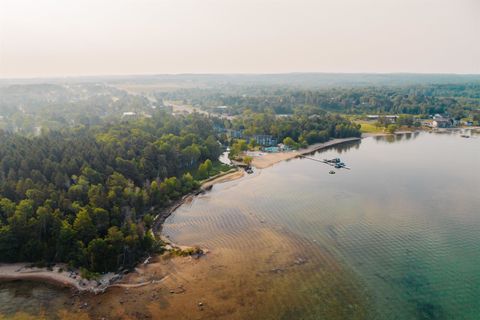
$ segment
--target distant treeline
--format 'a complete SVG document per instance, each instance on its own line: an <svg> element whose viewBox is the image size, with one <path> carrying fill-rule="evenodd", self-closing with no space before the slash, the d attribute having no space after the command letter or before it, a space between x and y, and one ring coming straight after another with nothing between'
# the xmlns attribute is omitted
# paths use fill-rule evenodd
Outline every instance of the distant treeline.
<svg viewBox="0 0 480 320"><path fill-rule="evenodd" d="M181 100L185 103L201 107L209 111L225 113L230 115L241 114L244 110L249 109L255 112L263 112L270 109L277 114L290 114L306 106L311 106L334 112L354 114L383 113L429 115L439 113L448 113L458 119L469 115L472 110L480 109L480 83L466 83L464 84L420 85L404 87L358 87L319 89L301 89L293 87L227 87L219 89L186 89L165 93L157 93L158 99L166 99ZM226 106L221 108L217 106Z"/></svg>
<svg viewBox="0 0 480 320"><path fill-rule="evenodd" d="M30 83L26 81L10 84L5 80L0 82L0 129L31 136L43 131L54 130L81 125L91 126L118 121L124 112L135 113L140 117L147 116L154 112L153 107L163 107L163 100L178 100L213 112L235 115L242 114L246 108L258 113L272 110L277 114L293 114L296 109L311 106L332 112L354 114L402 114L429 115L437 113L448 113L457 118L470 116L473 110L480 110L480 76L430 75L383 75L353 74L349 75L331 74L285 74L281 75L199 75L157 76L81 79L85 82L64 82L51 79L49 83ZM132 94L122 88L133 87L139 94Z"/></svg>
<svg viewBox="0 0 480 320"><path fill-rule="evenodd" d="M121 119L123 112L150 113L152 104L147 98L140 95L132 95L123 90L100 83L72 83L68 84L29 84L0 87L0 129L7 131L15 132L25 135L32 135L37 134L42 130L53 130L80 125L96 125Z"/></svg>

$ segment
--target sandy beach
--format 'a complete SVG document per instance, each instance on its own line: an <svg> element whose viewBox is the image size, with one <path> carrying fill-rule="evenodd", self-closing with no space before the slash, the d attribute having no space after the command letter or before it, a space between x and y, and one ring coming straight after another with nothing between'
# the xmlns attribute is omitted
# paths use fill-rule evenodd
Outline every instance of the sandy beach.
<svg viewBox="0 0 480 320"><path fill-rule="evenodd" d="M172 281L173 279L168 280L168 271L160 276L141 276L147 267L147 264L140 264L132 275L121 277L112 273L103 276L99 279L90 281L82 278L77 271L71 272L66 265L58 264L49 269L33 267L27 263L16 263L12 264L0 264L0 281L28 280L42 282L47 282L55 285L72 288L79 292L103 293L109 288L108 292L115 289L131 289L168 281ZM256 168L262 169L271 166L276 163L297 157L300 155L314 152L321 149L347 142L359 140L361 138L347 138L345 139L336 139L323 143L315 144L303 149L297 151L276 153L264 153L254 157L253 164ZM246 173L242 170L232 169L232 170L222 173L203 182L200 188L197 192L203 192L210 189L214 185L242 178ZM157 214L155 233L161 232L161 225L166 218L180 206L194 196L194 194L189 194ZM176 264L177 259L170 260L159 257L152 257L153 266L147 268L153 268L157 271L159 261L163 261L160 265L172 263ZM191 258L179 258L178 262L192 261ZM168 243L170 246L177 247L176 245ZM180 245L178 248L182 249Z"/></svg>
<svg viewBox="0 0 480 320"><path fill-rule="evenodd" d="M309 147L295 151L286 152L270 153L261 153L261 155L253 157L252 165L258 169L263 169L271 166L279 162L297 157L301 155L307 154L329 147L343 143L351 141L356 141L362 138L354 138L334 139L324 143L319 143L311 145Z"/></svg>
<svg viewBox="0 0 480 320"><path fill-rule="evenodd" d="M261 221L247 231L252 240L245 244L245 233L232 234L233 241L242 245L233 247L220 246L198 259L191 257L171 257L167 255L155 256L149 264L139 266L100 296L88 295L80 295L72 299L73 304L66 307L64 319L70 319L82 315L86 319L236 319L280 319L285 309L301 305L305 302L301 298L293 299L288 295L292 287L298 286L298 279L292 275L300 273L322 284L321 293L327 319L347 319L346 315L335 316L339 310L331 298L337 290L347 293L343 298L349 304L358 306L358 315L348 319L364 319L364 298L356 292L347 289L348 281L352 276L331 258L325 258L332 263L321 263L314 258L315 246L305 246L297 240L281 231L267 228ZM342 274L342 277L330 277L331 273ZM319 276L325 281L318 281ZM324 257L330 255L325 251Z"/></svg>
<svg viewBox="0 0 480 320"><path fill-rule="evenodd" d="M15 263L11 264L0 264L0 281L27 280L46 282L75 289L81 292L91 292L96 293L104 291L110 282L110 281L115 275L112 273L104 275L97 281L84 279L76 272L68 271L68 267L63 264L58 264L51 268L52 269L33 267L27 263Z"/></svg>
<svg viewBox="0 0 480 320"><path fill-rule="evenodd" d="M124 287L124 284L113 283L121 277L112 273L104 275L99 279L90 281L81 277L77 271L71 272L66 265L58 264L50 269L33 267L27 263L15 263L13 264L0 264L0 281L26 280L30 280L42 282L47 282L58 285L72 288L81 292L91 292L96 293L103 292L108 288L114 286ZM261 169L269 167L279 162L297 157L300 155L314 152L321 149L347 142L359 140L361 138L347 138L345 139L334 139L324 143L319 143L297 151L274 153L263 153L259 156L255 156L252 163L256 168ZM246 174L243 170L232 169L232 170L222 173L203 182L198 192L202 192L209 189L214 185L242 178ZM161 226L165 219L180 206L194 196L194 194L186 195L166 209L158 213L155 223L155 234L161 233Z"/></svg>
<svg viewBox="0 0 480 320"><path fill-rule="evenodd" d="M232 169L232 170L225 172L203 182L201 186L201 189L206 190L212 187L213 185L230 181L238 179L244 176L244 172L245 171L241 170Z"/></svg>
<svg viewBox="0 0 480 320"><path fill-rule="evenodd" d="M260 302L268 314L263 314L264 318L280 317L283 311L278 306L278 294L270 295L276 292L289 292L288 288L296 284L296 278L284 275L301 273L325 276L322 291L326 293L322 301L329 301L330 294L349 282L339 282L335 279L327 276L333 273L344 272L339 264L325 265L309 258L314 256L311 245L306 247L286 234L284 230L275 230L245 211L246 219L252 219L252 226L248 229L249 237L256 240L243 247L216 247L205 255L184 257L168 255L153 256L147 264L140 263L133 272L125 275L114 283L109 283L101 296L88 294L72 296L71 303L66 305L62 319L70 319L74 316L82 316L86 319L114 318L118 319L161 318L170 319L189 319L192 314L199 318L219 318L238 319L251 318L257 314L256 307ZM83 292L97 292L97 281L85 282L79 276L72 278L70 272L60 271L58 265L51 271L46 269L26 268L26 264L0 264L0 280L32 280L70 287ZM358 140L358 138L332 140L326 143L313 145L308 148L293 152L270 154L258 158L263 160L264 167L308 153L345 142ZM213 185L241 178L246 174L243 170L231 170L202 183L201 190L207 190ZM186 196L161 213L163 219L195 195L191 194ZM361 306L365 304L355 292L346 296L350 304ZM326 303L325 312L331 315L338 312L336 305ZM241 244L245 242L245 236L241 231L234 242ZM166 239L173 248L178 246ZM303 301L294 301L296 305ZM346 279L351 276L345 273Z"/></svg>
<svg viewBox="0 0 480 320"><path fill-rule="evenodd" d="M57 285L72 288L80 292L87 292L98 293L103 292L108 288L113 286L120 287L129 287L125 284L114 284L114 281L122 277L113 273L109 273L101 276L98 280L89 280L82 278L79 274L78 269L72 272L68 270L68 266L64 264L57 264L50 269L44 268L32 267L30 263L16 263L8 264L0 264L0 281L28 280L42 282L48 282ZM243 170L232 169L232 170L218 175L202 183L200 191L209 189L215 184L217 184L241 178L244 174ZM157 221L157 225L161 225L165 219L167 217L188 199L192 197L192 193L184 197L166 210L159 214L161 222ZM185 249L187 247L177 246L181 249Z"/></svg>

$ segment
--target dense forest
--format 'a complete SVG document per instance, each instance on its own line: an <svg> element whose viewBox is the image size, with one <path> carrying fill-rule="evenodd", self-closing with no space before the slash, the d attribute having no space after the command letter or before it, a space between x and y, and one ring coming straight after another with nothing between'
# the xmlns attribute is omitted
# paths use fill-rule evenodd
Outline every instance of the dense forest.
<svg viewBox="0 0 480 320"><path fill-rule="evenodd" d="M296 109L308 106L318 107L327 111L350 114L410 114L427 116L428 115L448 113L458 119L469 116L471 112L480 109L480 83L472 83L468 84L460 84L424 85L388 87L381 86L373 87L348 87L309 89L298 88L290 86L284 87L227 87L220 89L185 89L169 92L157 92L157 99L178 100L186 104L200 107L211 112L222 113L233 115L241 114L244 110L249 109L255 112L263 112L269 109L273 110L276 114L292 114Z"/></svg>
<svg viewBox="0 0 480 320"><path fill-rule="evenodd" d="M15 134L0 131L0 259L7 262L20 261L67 262L74 266L82 266L94 271L116 270L121 267L130 266L155 247L155 240L150 230L153 221L152 210L164 205L197 187L199 183L190 175L199 165L209 170L210 159L217 159L221 151L210 120L197 114L175 117L161 111L151 119L96 128L82 128L51 132L31 139Z"/></svg>
<svg viewBox="0 0 480 320"><path fill-rule="evenodd" d="M245 136L264 135L270 135L280 142L287 138L289 138L298 143L297 147L301 146L304 147L310 144L327 141L331 138L358 137L361 135L360 126L349 121L346 118L326 112L318 108L310 107L304 107L306 108L296 109L293 115L287 116L277 116L271 109L264 112L253 112L247 108L240 116L234 118L230 121L226 121L226 127L236 130L242 130Z"/></svg>
<svg viewBox="0 0 480 320"><path fill-rule="evenodd" d="M214 168L223 146L230 145L233 153L256 147L254 137L266 135L293 148L337 138L360 136L360 127L339 114L410 114L399 118L413 122L413 115L426 116L438 113L447 113L458 119L467 117L480 122L480 79L459 76L457 84L448 83L449 77L437 77L438 84L411 83L408 76L395 78L401 85L379 86L382 78L353 76L347 79L358 81L354 86L315 86L329 78L305 75L310 85L300 86L302 75L284 76L224 76L174 77L181 85L155 90L156 78L128 79L111 79L109 84L95 82L40 84L0 84L0 262L27 261L45 263L64 262L96 272L113 271L135 265L141 258L157 249L157 243L151 231L156 210L198 187L200 181L217 172ZM214 117L196 113L175 115L162 103L166 100L177 101L213 112ZM138 89L144 83L150 92L133 94L114 86L126 82ZM124 112L143 115L125 119L121 117ZM241 137L231 136L232 132L241 133ZM160 80L167 82L172 79L166 76Z"/></svg>
<svg viewBox="0 0 480 320"><path fill-rule="evenodd" d="M339 116L329 114L317 108L306 108L289 117L278 117L273 112L257 113L247 111L240 117L230 120L207 116L197 113L173 116L170 112L157 110L152 118L95 126L83 126L44 133L37 137L27 137L17 134L0 131L0 260L5 261L64 262L98 272L113 270L134 265L139 259L155 249L155 240L151 231L154 211L198 187L198 180L212 175L212 162L217 160L222 151L221 143L237 144L236 140L229 141L225 133L229 130L241 130L247 135L273 135L279 139L289 139L294 144L304 145L327 140L332 137L360 136L359 126Z"/></svg>

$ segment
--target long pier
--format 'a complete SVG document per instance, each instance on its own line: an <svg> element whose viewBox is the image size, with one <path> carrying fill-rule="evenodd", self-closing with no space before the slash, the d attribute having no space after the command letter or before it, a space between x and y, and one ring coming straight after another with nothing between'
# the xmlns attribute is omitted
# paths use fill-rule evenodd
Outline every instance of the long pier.
<svg viewBox="0 0 480 320"><path fill-rule="evenodd" d="M318 162L329 165L330 166L335 167L335 163L329 162L325 160L322 160L318 159L303 155L298 155L299 158L303 158ZM350 168L345 166L340 167L342 168L336 168L339 169L345 169L350 170Z"/></svg>

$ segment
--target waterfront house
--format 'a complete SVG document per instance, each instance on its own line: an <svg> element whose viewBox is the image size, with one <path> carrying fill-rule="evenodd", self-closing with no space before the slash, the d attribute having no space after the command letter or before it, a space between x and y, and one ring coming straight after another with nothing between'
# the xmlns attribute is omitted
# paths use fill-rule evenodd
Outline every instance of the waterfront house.
<svg viewBox="0 0 480 320"><path fill-rule="evenodd" d="M448 128L452 127L454 123L451 119L447 118L445 118L435 117L433 121L432 122L432 127L437 128Z"/></svg>
<svg viewBox="0 0 480 320"><path fill-rule="evenodd" d="M270 135L256 135L250 138L253 139L254 139L257 144L263 146L273 146L277 144L277 140Z"/></svg>

